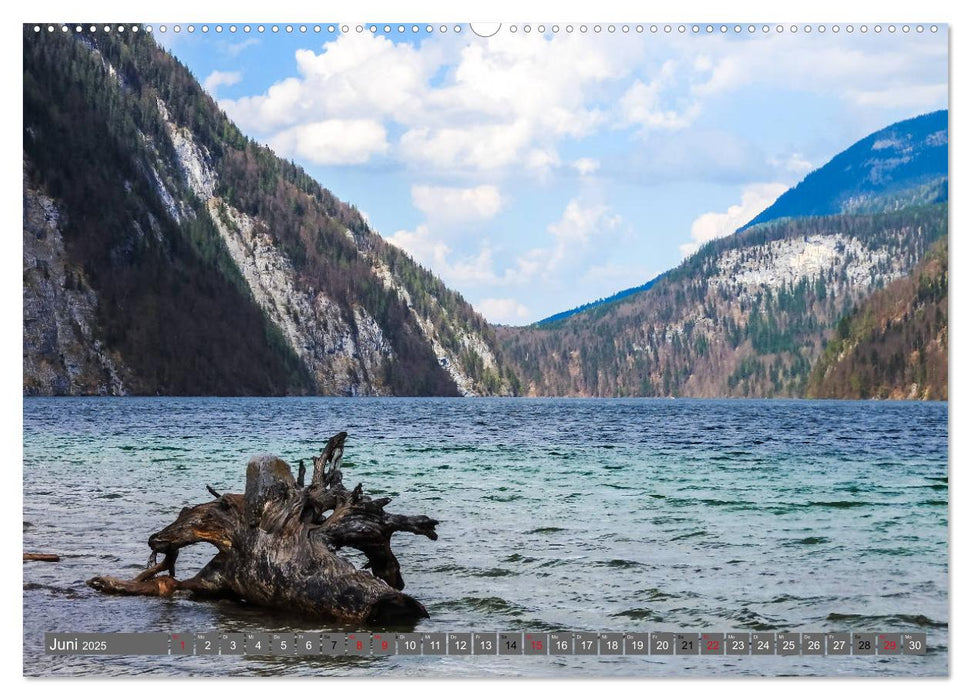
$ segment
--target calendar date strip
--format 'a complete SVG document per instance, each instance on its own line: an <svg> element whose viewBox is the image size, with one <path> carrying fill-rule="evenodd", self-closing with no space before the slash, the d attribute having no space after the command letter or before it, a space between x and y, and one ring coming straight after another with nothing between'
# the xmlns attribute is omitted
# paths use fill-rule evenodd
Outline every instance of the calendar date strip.
<svg viewBox="0 0 971 700"><path fill-rule="evenodd" d="M914 632L891 633L707 632L535 632L393 633L364 631L343 633L307 632L281 633L251 632L159 633L45 633L45 653L52 655L279 656L508 656L549 656L553 655L628 656L909 656L926 654L926 634Z"/></svg>

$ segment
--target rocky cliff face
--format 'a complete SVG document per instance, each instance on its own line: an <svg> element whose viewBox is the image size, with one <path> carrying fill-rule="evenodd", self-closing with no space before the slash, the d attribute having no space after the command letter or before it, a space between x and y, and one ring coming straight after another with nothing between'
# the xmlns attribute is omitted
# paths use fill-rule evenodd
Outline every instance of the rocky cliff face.
<svg viewBox="0 0 971 700"><path fill-rule="evenodd" d="M60 227L64 224L64 216L58 205L42 191L30 186L25 176L23 202L23 320L24 394L57 395L91 394L98 395L122 395L126 393L124 375L128 372L121 360L108 351L96 334L98 298L81 271L68 260Z"/></svg>
<svg viewBox="0 0 971 700"><path fill-rule="evenodd" d="M350 316L322 292L302 285L294 265L275 243L272 233L265 222L242 213L217 194L218 179L206 149L198 145L189 129L175 124L163 101L157 100L159 113L175 151L179 170L187 187L204 205L233 261L245 280L253 297L270 322L279 329L291 349L314 379L316 392L326 395L386 395L392 392L383 380L385 363L394 361L393 349L384 337L380 326L368 312L357 303L352 306Z"/></svg>
<svg viewBox="0 0 971 700"><path fill-rule="evenodd" d="M365 249L364 256L370 263L374 272L387 290L395 294L410 311L422 334L430 344L439 364L449 375L462 396L469 397L494 394L507 395L511 392L508 382L501 382L497 385L487 386L476 377L484 372L469 371L465 360L469 358L490 376L499 376L502 369L491 344L495 342L484 333L466 326L435 299L431 300L434 306L434 313L424 313L417 308L408 288L395 278L387 264L373 251ZM435 318L444 319L444 328L453 336L449 347L444 346L445 340Z"/></svg>
<svg viewBox="0 0 971 700"><path fill-rule="evenodd" d="M272 237L264 224L245 215L215 196L206 201L208 208L230 254L241 272L257 302L313 376L319 392L326 395L383 395L391 393L383 381L384 362L393 361L393 352L376 321L358 305L353 306L353 318L346 318L338 305L320 291L301 288L291 261L273 245Z"/></svg>

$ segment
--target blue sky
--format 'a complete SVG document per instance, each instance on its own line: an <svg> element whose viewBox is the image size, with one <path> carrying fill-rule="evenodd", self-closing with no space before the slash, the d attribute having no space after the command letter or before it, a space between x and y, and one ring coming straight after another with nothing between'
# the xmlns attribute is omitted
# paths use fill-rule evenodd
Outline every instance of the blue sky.
<svg viewBox="0 0 971 700"><path fill-rule="evenodd" d="M329 33L323 24L321 33L232 33L155 34L186 65L244 132L299 163L329 189L364 212L376 232L405 249L463 295L492 322L522 324L641 283L674 266L701 243L732 232L806 174L861 137L895 121L947 106L947 32L793 33L731 31L673 33L601 32L512 32L507 25L490 39L463 32L392 31Z"/></svg>

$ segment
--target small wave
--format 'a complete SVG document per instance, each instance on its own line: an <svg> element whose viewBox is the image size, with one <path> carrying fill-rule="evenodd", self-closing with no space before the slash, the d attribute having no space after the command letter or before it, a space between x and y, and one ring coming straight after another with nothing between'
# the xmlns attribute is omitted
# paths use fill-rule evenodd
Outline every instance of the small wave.
<svg viewBox="0 0 971 700"><path fill-rule="evenodd" d="M758 504L748 501L739 501L715 499L707 499L703 498L699 499L689 498L673 498L668 500L671 505L688 507L697 506L736 508L745 510L758 508Z"/></svg>
<svg viewBox="0 0 971 700"><path fill-rule="evenodd" d="M476 452L478 448L470 446L455 446L438 445L434 446L410 447L405 449L406 452L413 453L453 453Z"/></svg>
<svg viewBox="0 0 971 700"><path fill-rule="evenodd" d="M537 534L554 534L554 533L567 531L567 528L552 526L547 527L542 527L531 530L524 533L528 535Z"/></svg>
<svg viewBox="0 0 971 700"><path fill-rule="evenodd" d="M518 575L515 572L505 568L495 567L486 569L471 567L467 567L456 564L444 564L430 570L434 573L450 573L472 578L493 578Z"/></svg>
<svg viewBox="0 0 971 700"><path fill-rule="evenodd" d="M947 506L949 501L943 500L926 500L920 502L919 505L936 506Z"/></svg>
<svg viewBox="0 0 971 700"><path fill-rule="evenodd" d="M891 626L897 624L902 624L935 628L947 628L949 623L933 620L923 615L903 614L870 616L859 614L830 613L827 617L826 621L847 623L855 625L882 625Z"/></svg>
<svg viewBox="0 0 971 700"><path fill-rule="evenodd" d="M392 490L387 490L383 489L379 488L369 488L368 491L370 495L375 495L392 498L396 498L400 495L399 492Z"/></svg>
<svg viewBox="0 0 971 700"><path fill-rule="evenodd" d="M515 553L506 557L501 561L512 563L518 562L519 563L532 563L538 560L532 557L524 556L518 553Z"/></svg>
<svg viewBox="0 0 971 700"><path fill-rule="evenodd" d="M746 607L741 608L733 617L743 626L758 631L767 631L782 628L786 626L769 617L762 615Z"/></svg>
<svg viewBox="0 0 971 700"><path fill-rule="evenodd" d="M433 573L448 573L467 572L469 568L456 564L445 564L429 569Z"/></svg>
<svg viewBox="0 0 971 700"><path fill-rule="evenodd" d="M891 548L871 548L867 550L867 554L872 554L888 556L907 556L913 554L915 550L905 547L895 547Z"/></svg>
<svg viewBox="0 0 971 700"><path fill-rule="evenodd" d="M598 564L611 568L624 569L637 568L645 566L643 563L632 560L620 559L610 559L612 560L599 561Z"/></svg>
<svg viewBox="0 0 971 700"><path fill-rule="evenodd" d="M75 598L79 597L79 593L76 589L68 587L61 587L33 582L23 583L23 591L46 591L52 594L69 598Z"/></svg>
<svg viewBox="0 0 971 700"><path fill-rule="evenodd" d="M539 564L538 568L544 569L549 568L558 568L558 567L575 565L580 560L585 557L569 557L567 558L562 558L548 559Z"/></svg>
<svg viewBox="0 0 971 700"><path fill-rule="evenodd" d="M705 536L709 534L707 531L703 530L696 531L680 535L673 537L670 541L684 540L689 538Z"/></svg>
<svg viewBox="0 0 971 700"><path fill-rule="evenodd" d="M498 597L466 597L459 600L442 603L434 606L436 608L454 608L471 611L488 613L503 614L511 616L521 616L525 611L525 609L502 598Z"/></svg>
<svg viewBox="0 0 971 700"><path fill-rule="evenodd" d="M878 505L873 503L858 501L815 501L808 504L811 507L822 507L844 509L862 507L868 507Z"/></svg>
<svg viewBox="0 0 971 700"><path fill-rule="evenodd" d="M511 502L519 500L522 498L519 494L502 495L491 494L487 496L484 499L496 502Z"/></svg>
<svg viewBox="0 0 971 700"><path fill-rule="evenodd" d="M796 540L792 540L786 543L787 546L800 545L812 545L823 544L829 542L829 538L824 537L812 536Z"/></svg>
<svg viewBox="0 0 971 700"><path fill-rule="evenodd" d="M700 499L698 502L703 505L707 506L720 507L733 506L750 507L754 505L753 503L744 501L729 501L717 499Z"/></svg>
<svg viewBox="0 0 971 700"><path fill-rule="evenodd" d="M651 588L639 591L635 594L638 599L649 601L655 601L675 598L675 595L667 593L656 588Z"/></svg>
<svg viewBox="0 0 971 700"><path fill-rule="evenodd" d="M651 609L645 608L633 608L612 614L611 617L620 618L625 618L633 620L645 620L653 622L664 622L664 618Z"/></svg>

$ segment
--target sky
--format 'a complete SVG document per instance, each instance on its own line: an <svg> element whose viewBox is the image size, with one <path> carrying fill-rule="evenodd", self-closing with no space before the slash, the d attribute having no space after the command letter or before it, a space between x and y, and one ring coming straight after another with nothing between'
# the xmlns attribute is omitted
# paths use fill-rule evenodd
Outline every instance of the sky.
<svg viewBox="0 0 971 700"><path fill-rule="evenodd" d="M521 325L640 284L673 267L708 240L734 232L786 190L855 141L891 123L948 106L948 31L853 31L798 32L726 27L701 25L682 34L632 25L572 30L504 25L491 37L478 36L463 24L459 32L396 24L314 30L229 32L155 32L155 37L190 69L242 131L302 166L328 189L363 212L374 230L438 275L493 323Z"/></svg>

